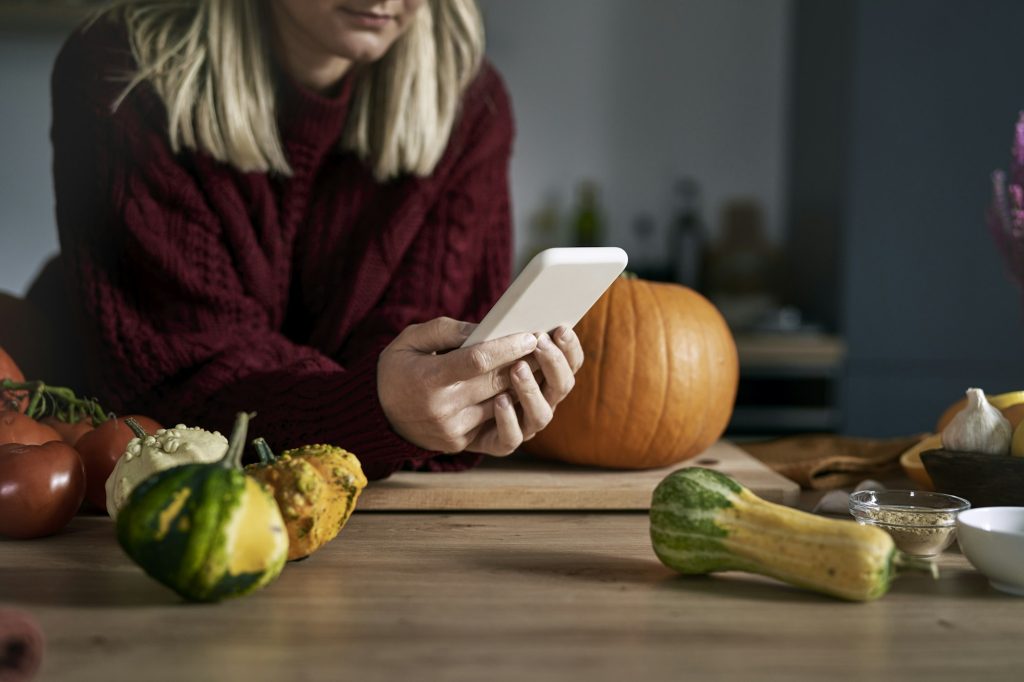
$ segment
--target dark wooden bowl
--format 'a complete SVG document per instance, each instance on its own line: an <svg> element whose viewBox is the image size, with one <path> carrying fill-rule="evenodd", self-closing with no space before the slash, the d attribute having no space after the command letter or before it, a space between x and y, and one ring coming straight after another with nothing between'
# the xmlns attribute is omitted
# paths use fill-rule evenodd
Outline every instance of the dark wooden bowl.
<svg viewBox="0 0 1024 682"><path fill-rule="evenodd" d="M975 507L1000 506L1024 506L1024 458L1009 456L935 449L922 452L921 458L926 470L934 482L937 491L965 498Z"/></svg>

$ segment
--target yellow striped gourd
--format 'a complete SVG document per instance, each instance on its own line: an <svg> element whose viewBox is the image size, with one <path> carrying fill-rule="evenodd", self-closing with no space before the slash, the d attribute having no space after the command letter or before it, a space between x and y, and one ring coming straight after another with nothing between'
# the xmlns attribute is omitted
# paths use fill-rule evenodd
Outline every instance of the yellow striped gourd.
<svg viewBox="0 0 1024 682"><path fill-rule="evenodd" d="M890 535L877 527L860 525L853 521L833 520L765 501L726 475L706 468L690 467L674 472L661 481L654 492L650 512L650 534L655 553L666 566L685 574L703 574L722 571L742 571L764 575L801 587L848 600L865 601L875 599L886 593L898 567L904 565L932 566L902 555L896 548Z"/></svg>

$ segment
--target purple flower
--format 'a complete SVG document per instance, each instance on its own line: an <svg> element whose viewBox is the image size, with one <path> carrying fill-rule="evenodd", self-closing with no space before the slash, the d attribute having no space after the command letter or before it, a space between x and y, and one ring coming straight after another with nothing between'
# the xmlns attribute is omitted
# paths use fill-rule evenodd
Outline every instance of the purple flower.
<svg viewBox="0 0 1024 682"><path fill-rule="evenodd" d="M1024 112L1021 112L1015 127L1015 132L1011 153L1012 160L1009 174L999 170L992 173L993 190L992 202L987 213L987 219L990 231L1004 259L1006 267L1019 289L1024 293Z"/></svg>
<svg viewBox="0 0 1024 682"><path fill-rule="evenodd" d="M1015 127L1015 135L1013 145L1011 151L1013 162L1011 170L1012 184L1019 186L1024 186L1024 110L1019 115L1018 121Z"/></svg>

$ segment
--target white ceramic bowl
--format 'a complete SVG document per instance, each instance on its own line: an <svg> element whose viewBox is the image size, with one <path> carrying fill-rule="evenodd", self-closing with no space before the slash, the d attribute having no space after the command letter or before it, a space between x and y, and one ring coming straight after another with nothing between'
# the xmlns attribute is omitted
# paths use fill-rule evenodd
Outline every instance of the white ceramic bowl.
<svg viewBox="0 0 1024 682"><path fill-rule="evenodd" d="M1024 507L982 507L960 513L957 518L958 529L957 534L960 548L971 564L986 576L994 588L1015 595L1024 596Z"/></svg>

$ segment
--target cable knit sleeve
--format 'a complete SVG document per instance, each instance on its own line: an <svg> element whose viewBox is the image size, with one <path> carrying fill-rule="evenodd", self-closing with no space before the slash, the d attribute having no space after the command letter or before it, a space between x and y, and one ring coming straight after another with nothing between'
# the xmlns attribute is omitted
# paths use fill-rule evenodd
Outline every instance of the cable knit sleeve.
<svg viewBox="0 0 1024 682"><path fill-rule="evenodd" d="M486 66L467 96L467 115L453 139L444 188L428 213L422 229L380 304L353 335L353 343L346 351L346 358L378 353L403 327L444 315L478 323L509 285L512 256L512 232L508 174L513 136L513 123L507 93L496 72ZM477 463L481 456L467 453L461 455L418 458L407 463L407 468L438 470L462 469Z"/></svg>
<svg viewBox="0 0 1024 682"><path fill-rule="evenodd" d="M425 311L472 317L484 310L507 278L508 264L491 267L490 258L500 263L508 257L507 191L496 199L481 186L480 192L443 191L407 258L411 267L390 285L385 299L351 335L345 354L332 358L282 335L280 316L267 306L267 281L244 276L262 262L263 251L228 229L209 203L228 189L196 181L188 158L170 151L158 99L139 88L112 114L109 104L122 86L110 83L109 71L97 68L95 54L72 39L59 56L53 75L53 143L57 218L64 260L82 328L91 383L114 410L147 412L165 423L189 422L226 430L237 410L257 411L253 429L281 449L309 442L333 442L358 454L369 478L380 478L403 466L422 467L437 455L407 443L390 428L377 399L376 370L378 350L405 325ZM459 257L475 263L472 283L439 284L428 302L409 293L416 288L415 270L426 265L422 251L448 254L448 248L463 249ZM466 466L472 459L444 458L434 467ZM467 152L468 166L486 167L486 160ZM467 212L454 208L467 201L477 207Z"/></svg>

